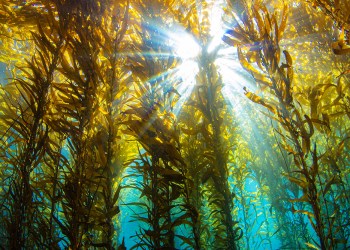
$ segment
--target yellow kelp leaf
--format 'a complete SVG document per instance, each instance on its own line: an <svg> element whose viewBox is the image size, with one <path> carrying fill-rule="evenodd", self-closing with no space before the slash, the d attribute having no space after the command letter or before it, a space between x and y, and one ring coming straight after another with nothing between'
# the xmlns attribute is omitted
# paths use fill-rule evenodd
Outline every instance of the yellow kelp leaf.
<svg viewBox="0 0 350 250"><path fill-rule="evenodd" d="M272 86L272 84L271 80L262 74L254 74L254 78L257 82L261 83L266 86Z"/></svg>
<svg viewBox="0 0 350 250"><path fill-rule="evenodd" d="M240 39L239 41L236 37L230 36L228 36L229 33L233 33L234 31L232 30L230 30L224 34L222 38L223 42L224 42L230 46L237 46L241 44Z"/></svg>
<svg viewBox="0 0 350 250"><path fill-rule="evenodd" d="M344 28L343 28L339 36L339 37L338 41L332 43L332 49L334 53L334 54L338 55L342 55L350 53L350 45L346 44L344 37Z"/></svg>
<svg viewBox="0 0 350 250"><path fill-rule="evenodd" d="M293 208L295 207L292 207L292 212L295 213L299 213L307 215L310 220L312 219L310 218L314 218L314 214L312 212L305 210L297 210Z"/></svg>
<svg viewBox="0 0 350 250"><path fill-rule="evenodd" d="M107 115L108 113L103 107L99 107L98 109L103 115Z"/></svg>
<svg viewBox="0 0 350 250"><path fill-rule="evenodd" d="M288 51L284 50L283 51L284 55L286 60L286 62L288 66L292 66L293 65L292 58Z"/></svg>
<svg viewBox="0 0 350 250"><path fill-rule="evenodd" d="M345 141L350 138L350 137L347 137L343 139L338 145L336 151L336 153L335 153L337 157L341 157L340 156L343 152L345 145Z"/></svg>
<svg viewBox="0 0 350 250"><path fill-rule="evenodd" d="M304 180L296 178L297 177L293 177L286 174L282 174L285 176L292 182L299 186L300 187L304 189L307 188L308 184L308 182Z"/></svg>
<svg viewBox="0 0 350 250"><path fill-rule="evenodd" d="M243 53L242 49L238 47L237 51L238 53L238 57L241 64L243 68L247 70L249 72L254 76L261 74L260 75L262 74L248 62L244 54Z"/></svg>
<svg viewBox="0 0 350 250"><path fill-rule="evenodd" d="M271 81L267 77L248 62L245 55L243 55L243 52L241 48L238 48L238 58L243 68L252 74L256 81L257 81L265 85L270 86L272 85Z"/></svg>
<svg viewBox="0 0 350 250"><path fill-rule="evenodd" d="M245 94L248 98L254 102L259 104L265 107L271 111L271 112L276 113L276 108L269 104L260 97L259 96L254 94L254 93L247 91L245 87L244 90L246 91Z"/></svg>
<svg viewBox="0 0 350 250"><path fill-rule="evenodd" d="M303 194L303 196L299 198L291 199L288 200L291 202L309 202L309 199L307 194Z"/></svg>
<svg viewBox="0 0 350 250"><path fill-rule="evenodd" d="M296 152L294 150L289 144L285 143L281 143L281 145L285 150L291 154L296 155Z"/></svg>
<svg viewBox="0 0 350 250"><path fill-rule="evenodd" d="M288 6L285 2L282 14L282 18L278 31L278 40L281 40L283 34L286 27L288 16Z"/></svg>
<svg viewBox="0 0 350 250"><path fill-rule="evenodd" d="M304 244L313 249L315 249L319 250L320 248L311 243L308 242Z"/></svg>
<svg viewBox="0 0 350 250"><path fill-rule="evenodd" d="M263 102L261 97L260 97L256 95L251 92L246 92L245 95L251 100L256 103L260 103Z"/></svg>
<svg viewBox="0 0 350 250"><path fill-rule="evenodd" d="M266 30L265 26L264 21L261 16L259 12L260 8L261 7L257 4L254 4L253 7L253 11L254 15L259 31L261 37L265 37L264 36L266 32Z"/></svg>

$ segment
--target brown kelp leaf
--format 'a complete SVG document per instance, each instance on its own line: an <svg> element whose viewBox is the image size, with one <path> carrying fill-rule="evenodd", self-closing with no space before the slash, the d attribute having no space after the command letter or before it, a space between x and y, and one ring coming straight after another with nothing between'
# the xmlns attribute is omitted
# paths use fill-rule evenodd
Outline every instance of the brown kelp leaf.
<svg viewBox="0 0 350 250"><path fill-rule="evenodd" d="M345 145L345 141L350 138L348 137L344 138L338 145L338 147L336 151L336 156L339 157L343 152Z"/></svg>
<svg viewBox="0 0 350 250"><path fill-rule="evenodd" d="M149 208L147 204L142 202L130 202L126 204L129 206L135 206Z"/></svg>
<svg viewBox="0 0 350 250"><path fill-rule="evenodd" d="M309 128L309 132L308 133L304 127L304 131L305 135L302 135L310 138L314 133L314 127L310 118L308 115L304 115L305 120L303 121L305 124L306 122Z"/></svg>
<svg viewBox="0 0 350 250"><path fill-rule="evenodd" d="M338 55L342 55L350 53L350 46L347 44L346 43L344 33L344 28L343 28L341 33L340 33L338 41L332 43L332 49L334 53L334 54Z"/></svg>
<svg viewBox="0 0 350 250"><path fill-rule="evenodd" d="M284 53L287 65L286 67L287 69L287 80L289 81L288 84L288 92L290 92L290 86L291 88L290 84L292 83L294 74L293 69L293 64L292 59L288 51L284 50L283 53Z"/></svg>
<svg viewBox="0 0 350 250"><path fill-rule="evenodd" d="M234 230L235 240L236 241L240 240L243 236L243 231L241 227L238 227ZM235 223L237 223L236 221Z"/></svg>
<svg viewBox="0 0 350 250"><path fill-rule="evenodd" d="M300 187L304 189L307 188L308 184L309 183L305 180L299 179L295 177L290 176L286 174L282 174L285 176L292 182L299 186Z"/></svg>
<svg viewBox="0 0 350 250"><path fill-rule="evenodd" d="M339 55L349 54L350 52L350 46L343 46L340 48L338 47L340 47L338 42L336 42L332 44L332 47L334 54Z"/></svg>
<svg viewBox="0 0 350 250"><path fill-rule="evenodd" d="M283 9L282 15L282 19L278 30L278 40L280 40L282 38L284 31L286 27L288 16L288 5L289 4L285 3Z"/></svg>
<svg viewBox="0 0 350 250"><path fill-rule="evenodd" d="M122 188L122 187L123 186L119 185L117 190L116 191L113 196L112 203L112 205L116 204L117 201L119 197L120 192Z"/></svg>
<svg viewBox="0 0 350 250"><path fill-rule="evenodd" d="M302 150L303 154L307 155L310 152L311 142L309 137L303 137L302 140Z"/></svg>
<svg viewBox="0 0 350 250"><path fill-rule="evenodd" d="M291 67L293 65L292 58L289 53L288 51L284 50L283 51L286 61L287 65Z"/></svg>
<svg viewBox="0 0 350 250"><path fill-rule="evenodd" d="M117 250L127 250L126 246L125 245L125 240L123 236L122 244L118 246Z"/></svg>
<svg viewBox="0 0 350 250"><path fill-rule="evenodd" d="M242 44L246 44L250 41L249 40L246 35L247 34L244 34L242 29L239 31L236 30L236 29L233 29L226 31L223 37L223 41L227 43L229 45L234 46Z"/></svg>
<svg viewBox="0 0 350 250"><path fill-rule="evenodd" d="M293 199L289 199L290 202L309 202L308 195L307 194L303 194L302 197Z"/></svg>
<svg viewBox="0 0 350 250"><path fill-rule="evenodd" d="M213 171L214 173L213 167L209 167L207 170L206 169L202 175L202 179L201 177L202 184L205 184L211 176L212 178L213 176Z"/></svg>
<svg viewBox="0 0 350 250"><path fill-rule="evenodd" d="M312 163L311 167L309 171L310 174L312 179L314 179L315 178L318 173L319 175L319 158L317 154L317 146L315 142L314 144L314 148L311 152L312 158ZM304 173L303 173L304 175L306 174Z"/></svg>
<svg viewBox="0 0 350 250"><path fill-rule="evenodd" d="M193 248L195 247L194 244L195 243L191 240L192 239L181 235L175 235L182 240L182 244L181 242L180 246L184 246L182 245L187 244Z"/></svg>
<svg viewBox="0 0 350 250"><path fill-rule="evenodd" d="M187 129L183 127L181 127L181 130L184 134L189 135L195 135L199 133L199 131L195 129Z"/></svg>
<svg viewBox="0 0 350 250"><path fill-rule="evenodd" d="M108 216L109 217L113 217L119 213L120 211L119 206L115 206L107 212Z"/></svg>
<svg viewBox="0 0 350 250"><path fill-rule="evenodd" d="M331 189L331 185L336 184L341 184L341 179L337 176L332 176L330 180L327 183L323 191L323 195L326 195L329 190Z"/></svg>
<svg viewBox="0 0 350 250"><path fill-rule="evenodd" d="M163 176L164 177L165 177L171 181L179 182L180 181L184 179L184 176L180 173L172 169L167 169L163 168L158 170L159 174Z"/></svg>

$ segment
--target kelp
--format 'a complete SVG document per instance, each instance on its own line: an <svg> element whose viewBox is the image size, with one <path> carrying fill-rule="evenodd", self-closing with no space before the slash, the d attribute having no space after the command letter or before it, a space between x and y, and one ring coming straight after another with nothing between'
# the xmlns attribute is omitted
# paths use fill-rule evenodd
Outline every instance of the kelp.
<svg viewBox="0 0 350 250"><path fill-rule="evenodd" d="M165 41L162 32L167 26L158 15L171 7L170 3L154 1L139 1L134 4L136 8L131 19L141 18L140 22L133 22L133 29L139 31L133 38L134 42L131 46L136 53L129 56L129 66L133 74L134 86L134 96L124 113L126 117L124 124L128 129L124 132L134 136L146 152L139 151L139 158L135 160L143 164L137 164L133 167L142 177L142 183L135 187L141 191L141 197L145 197L146 203L129 203L129 205L137 205L145 209L145 216L134 216L136 220L144 221L149 229L141 228L136 236L140 241L132 248L143 247L158 249L162 247L175 248L175 236L174 227L185 223L186 214L172 220L174 201L182 194L185 177L181 171L185 164L179 150L179 137L175 117L171 109L176 99L176 91L169 92L170 88L174 89L173 83L168 80L171 76L169 72L176 62L171 54L171 50L163 45ZM157 23L159 29L152 28Z"/></svg>
<svg viewBox="0 0 350 250"><path fill-rule="evenodd" d="M210 179L213 181L214 189L211 189L213 199L209 199L209 205L211 205L212 212L219 215L219 221L222 221L217 227L215 231L224 230L218 235L226 234L225 240L220 238L215 243L229 249L235 249L235 242L240 238L238 231L234 230L235 222L232 218L231 212L233 207L232 200L232 195L228 185L228 178L227 155L229 150L224 143L222 134L223 124L223 119L220 113L222 106L222 99L219 95L222 84L221 80L211 61L211 55L203 54L201 57L200 67L198 75L198 84L195 88L194 92L195 96L195 100L191 99L188 104L193 106L201 112L203 123L200 130L201 134L205 139L206 147L203 155L207 161L207 165L202 174L202 183L206 183ZM223 227L223 229L218 229Z"/></svg>
<svg viewBox="0 0 350 250"><path fill-rule="evenodd" d="M99 30L96 31L97 34L104 34L99 43L103 51L103 60L99 65L99 74L101 78L101 84L98 90L99 94L99 111L95 119L99 121L96 134L93 141L96 154L100 165L96 170L99 174L98 181L98 186L95 191L96 203L92 216L95 225L93 229L96 234L101 236L92 241L91 245L95 247L102 247L106 249L115 249L117 245L115 241L116 230L114 221L116 216L120 211L118 203L121 190L120 177L123 167L123 162L127 160L128 150L124 148L125 140L121 135L121 129L122 110L127 98L123 91L130 85L129 74L120 67L124 61L117 56L119 51L121 51L125 45L122 41L126 31L129 6L126 2L125 4L115 4L111 5L101 22L106 23L104 27L99 26ZM116 30L115 25L120 25L120 29Z"/></svg>
<svg viewBox="0 0 350 250"><path fill-rule="evenodd" d="M38 25L39 34L33 34L34 43L37 49L30 61L27 61L27 67L21 69L25 78L19 78L8 84L3 92L2 119L2 124L3 128L2 141L7 143L1 145L12 148L7 154L6 166L12 174L4 199L7 201L5 207L9 216L7 221L5 221L5 226L8 233L8 246L13 249L29 247L33 247L40 242L34 228L31 227L36 213L39 212L36 203L40 203L40 195L37 190L33 187L35 180L32 176L42 166L45 155L49 153L50 149L49 145L51 129L46 120L47 111L49 106L49 93L52 89L55 73L57 71L59 58L62 52L64 35L60 33L56 33L57 45L54 49L45 42L51 39L50 34L45 33L42 26ZM52 241L47 243L51 245Z"/></svg>
<svg viewBox="0 0 350 250"><path fill-rule="evenodd" d="M319 8L325 15L330 17L334 21L335 21L338 27L341 31L339 36L338 41L332 43L332 47L333 51L336 55L341 55L350 53L349 38L350 40L350 2L346 0L344 1L325 1L316 0L312 1L307 1L315 8Z"/></svg>
<svg viewBox="0 0 350 250"><path fill-rule="evenodd" d="M329 129L328 117L324 114L321 120L315 110L318 104L314 98L311 102L311 118L306 114L302 117L300 108L294 103L292 95L293 71L293 63L290 54L284 49L284 60L281 64L279 43L286 24L286 6L283 10L281 23L278 23L275 14L270 14L266 8L259 4L253 4L251 11L247 8L241 19L240 23L236 20L236 27L225 34L224 39L228 44L237 46L239 59L243 67L250 72L260 87L268 90L271 96L275 101L268 101L245 89L246 96L252 101L265 107L270 111L270 116L283 128L275 130L283 139L282 147L293 156L296 169L284 175L302 190L302 197L297 199L291 199L290 202L305 202L311 207L311 211L292 208L293 213L299 213L307 215L310 223L319 237L321 249L335 248L338 243L342 243L345 239L336 239L334 233L339 230L332 221L327 223L322 217L329 218L328 207L324 190L328 190L331 185L338 185L332 176L328 183L322 181L319 172L320 157L315 141L312 145L311 139L315 131L314 124L322 125ZM315 88L327 90L328 85L319 85ZM253 61L249 60L251 53L255 54ZM315 243L305 243L310 247ZM254 44L253 48L246 44ZM320 204L324 204L325 212ZM252 65L256 62L257 68ZM316 94L320 97L319 90ZM315 98L312 94L308 97Z"/></svg>
<svg viewBox="0 0 350 250"><path fill-rule="evenodd" d="M194 249L201 249L204 247L209 245L210 231L210 224L205 221L204 200L202 181L203 175L208 164L208 160L204 157L206 150L204 144L205 144L205 140L201 133L202 126L201 122L201 112L190 106L182 112L179 118L181 126L181 144L184 150L184 160L186 163L185 176L187 177L186 181L187 181L184 192L184 202L186 207L190 208L190 212L192 223L192 231L194 243L193 246Z"/></svg>
<svg viewBox="0 0 350 250"><path fill-rule="evenodd" d="M27 62L28 69L23 68L24 76L8 85L4 98L8 108L3 111L5 125L9 125L3 137L11 141L13 149L21 150L16 165L21 176L19 184L16 179L10 184L9 191L14 203L13 208L19 207L13 212L12 222L8 224L9 239L13 239L8 244L10 248L21 248L27 241L28 246L47 246L47 248L58 248L58 242L62 240L56 232L59 227L64 237L65 244L74 249L79 249L83 246L104 246L109 249L113 249L113 231L114 223L112 219L119 211L117 204L120 188L115 190L115 181L122 166L114 166L114 161L122 161L123 153L111 151L122 147L116 144L117 130L114 125L118 112L112 105L117 94L121 102L119 91L123 86L117 82L127 82L127 74L120 71L116 55L126 27L126 18L117 15L114 20L102 19L104 8L95 16L98 5L70 3L56 1L48 3L44 2L39 9L44 9L45 27L39 24L32 34L36 47L36 51L32 60ZM95 132L95 121L98 111L104 111L105 107L97 105L98 93L105 93L101 101L106 101L107 111L101 113L106 116L106 125ZM100 22L110 22L111 26L122 22L121 29L109 40L101 35ZM106 61L100 64L99 51L95 49L103 44ZM127 6L121 4L108 11L118 13L121 8L127 17ZM87 234L91 231L101 232L100 242ZM19 99L18 111L9 106L15 97ZM49 208L51 213L38 216L38 212ZM21 136L14 140L8 134L12 132ZM48 184L52 184L52 192L46 190ZM36 234L35 227L46 233ZM17 156L11 156L9 160L14 161ZM39 203L34 211L31 206ZM35 222L27 222L31 216ZM10 88L11 84L18 89ZM17 223L26 223L23 226Z"/></svg>
<svg viewBox="0 0 350 250"><path fill-rule="evenodd" d="M119 152L122 144L117 141L118 135L118 127L116 122L121 116L120 108L123 104L122 97L119 92L124 88L128 80L127 73L119 70L119 66L122 62L116 57L121 46L120 43L125 33L126 19L128 12L127 4L114 5L108 1L96 5L88 3L75 6L61 6L72 10L71 34L67 37L66 44L67 48L61 62L60 72L65 82L55 83L56 95L57 117L53 122L56 130L63 132L67 143L70 156L70 166L64 170L65 180L62 185L63 193L62 198L63 220L56 216L55 219L62 231L69 241L69 245L74 249L91 246L113 249L114 225L112 218L120 212L117 202L120 190L120 186L115 190L115 181L122 167L123 153ZM105 17L105 10L102 4L109 4L110 8L107 13L112 14L111 18ZM90 232L96 232L100 237L90 237ZM113 29L109 36L103 35L108 32L104 29ZM119 29L115 30L115 24L121 24ZM99 27L102 22L107 25L103 27ZM118 13L124 13L118 16L112 16ZM114 103L118 95L118 103ZM95 122L101 121L100 126ZM99 59L103 56L104 60Z"/></svg>
<svg viewBox="0 0 350 250"><path fill-rule="evenodd" d="M227 160L228 154L231 150L226 143L222 132L227 129L224 117L229 118L230 116L225 107L221 91L223 84L222 80L214 61L217 56L217 49L208 53L210 42L210 18L208 14L208 9L213 7L212 3L203 1L202 10L196 9L196 13L189 22L188 29L198 41L202 49L196 59L199 69L196 75L196 84L190 97L187 105L194 108L200 114L201 124L197 131L191 134L196 137L201 136L205 145L204 150L201 154L204 160L201 172L202 184L210 183L209 193L210 193L208 204L211 216L209 224L215 232L214 243L216 247L228 249L237 249L236 243L241 237L241 229L237 226L232 214L233 206L233 196L230 189L228 181L228 164ZM199 22L199 26L194 25ZM200 13L203 13L200 18Z"/></svg>
<svg viewBox="0 0 350 250"><path fill-rule="evenodd" d="M0 166L0 246L5 249L36 248L58 249L62 248L79 249L240 249L281 248L310 248L335 249L349 247L349 119L350 115L348 47L349 43L348 14L348 1L293 1L288 5L279 1L227 1L227 6L219 1L143 0L117 1L104 0L94 1L10 1L0 1L0 67L7 75L0 89ZM216 9L225 11L225 26L229 25L220 45L215 45L219 31L214 28ZM183 56L179 51L190 36L198 50ZM234 67L239 64L252 78ZM119 225L131 221L135 227ZM236 47L238 52L232 52L227 47Z"/></svg>

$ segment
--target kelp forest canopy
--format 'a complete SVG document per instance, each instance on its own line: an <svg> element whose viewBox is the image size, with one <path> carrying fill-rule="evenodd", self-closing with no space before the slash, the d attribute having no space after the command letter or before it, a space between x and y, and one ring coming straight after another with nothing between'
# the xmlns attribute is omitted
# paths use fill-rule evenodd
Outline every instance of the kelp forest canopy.
<svg viewBox="0 0 350 250"><path fill-rule="evenodd" d="M34 0L26 1L0 0L0 249L9 249L240 249L350 249L350 0L344 0L111 0Z"/></svg>

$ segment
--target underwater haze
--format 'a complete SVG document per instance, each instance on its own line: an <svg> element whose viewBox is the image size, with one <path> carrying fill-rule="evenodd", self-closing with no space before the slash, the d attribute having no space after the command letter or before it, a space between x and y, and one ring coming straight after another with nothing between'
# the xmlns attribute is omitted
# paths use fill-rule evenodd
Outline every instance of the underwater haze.
<svg viewBox="0 0 350 250"><path fill-rule="evenodd" d="M205 250L350 249L350 4L349 0L65 0L0 0L0 249L48 249L167 250L184 249Z"/></svg>

